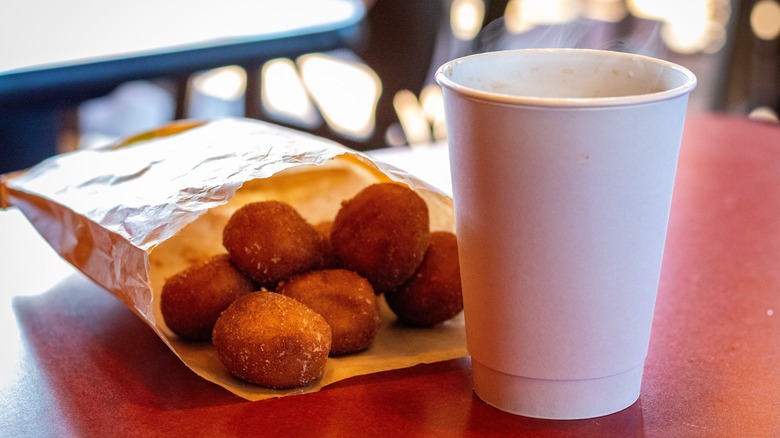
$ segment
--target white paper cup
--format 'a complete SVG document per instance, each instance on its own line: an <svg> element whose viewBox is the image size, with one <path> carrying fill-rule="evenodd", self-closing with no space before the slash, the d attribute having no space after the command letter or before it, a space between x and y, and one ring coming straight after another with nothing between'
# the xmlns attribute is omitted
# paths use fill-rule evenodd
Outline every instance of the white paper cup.
<svg viewBox="0 0 780 438"><path fill-rule="evenodd" d="M487 403L505 411L538 418L563 419L589 418L614 413L633 404L639 397L643 366L648 347L678 156L688 97L696 84L695 75L680 66L652 58L615 52L569 49L541 49L484 53L451 61L440 68L435 77L443 87L464 298L467 344L472 359L474 391Z"/></svg>

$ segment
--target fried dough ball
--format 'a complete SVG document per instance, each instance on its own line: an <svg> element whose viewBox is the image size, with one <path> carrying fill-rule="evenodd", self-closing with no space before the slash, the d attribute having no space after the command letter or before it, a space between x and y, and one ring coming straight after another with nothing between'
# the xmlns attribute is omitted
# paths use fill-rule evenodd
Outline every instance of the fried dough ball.
<svg viewBox="0 0 780 438"><path fill-rule="evenodd" d="M230 218L223 231L223 244L238 268L265 288L274 289L278 282L299 273L307 271L319 266L322 262L322 240L316 230L291 205L277 201L262 201L247 204L236 211Z"/></svg>
<svg viewBox="0 0 780 438"><path fill-rule="evenodd" d="M324 318L300 302L275 292L259 291L239 298L225 310L217 321L213 333L213 342L219 358L231 374L239 378L258 385L271 388L291 388L303 386L317 379L322 375L331 345L331 330Z"/></svg>
<svg viewBox="0 0 780 438"><path fill-rule="evenodd" d="M278 292L301 302L324 317L330 326L332 334L332 342L330 355L334 356L362 351L370 347L379 328L380 318L379 306L373 289L368 281L353 271L341 269L311 271L294 277L280 284Z"/></svg>
<svg viewBox="0 0 780 438"><path fill-rule="evenodd" d="M215 323L221 312L227 308L238 297L256 290L254 282L242 274L231 261L227 254L221 254L187 268L166 280L161 292L161 312L168 327L180 337L193 340L209 340Z"/></svg>
<svg viewBox="0 0 780 438"><path fill-rule="evenodd" d="M344 268L355 271L369 280L378 294L391 290L400 285L414 273L421 263L429 242L429 218L427 205L421 197L408 187L393 183L379 183L367 187L351 199L343 202L332 226L331 243L334 251Z"/></svg>
<svg viewBox="0 0 780 438"><path fill-rule="evenodd" d="M409 280L396 290L384 294L388 305L402 323L413 326L424 327L430 327L445 321L457 315L463 308L457 241L456 236L448 232L438 231L431 233L430 244L420 268Z"/></svg>

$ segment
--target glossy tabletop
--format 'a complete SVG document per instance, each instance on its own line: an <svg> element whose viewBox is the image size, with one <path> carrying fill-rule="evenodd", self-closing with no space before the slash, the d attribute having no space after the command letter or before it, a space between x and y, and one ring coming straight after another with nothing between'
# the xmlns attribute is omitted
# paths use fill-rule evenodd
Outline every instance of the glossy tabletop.
<svg viewBox="0 0 780 438"><path fill-rule="evenodd" d="M651 341L640 401L619 413L594 419L573 421L537 420L503 413L482 403L471 391L469 357L348 379L315 393L256 402L245 401L193 374L126 305L67 266L42 242L17 210L0 211L0 355L0 435L5 436L435 436L780 436L780 156L780 127L731 117L693 114L689 116L684 134ZM414 167L420 176L446 186L446 148L377 152L385 160ZM416 165L423 156L427 161L424 166Z"/></svg>

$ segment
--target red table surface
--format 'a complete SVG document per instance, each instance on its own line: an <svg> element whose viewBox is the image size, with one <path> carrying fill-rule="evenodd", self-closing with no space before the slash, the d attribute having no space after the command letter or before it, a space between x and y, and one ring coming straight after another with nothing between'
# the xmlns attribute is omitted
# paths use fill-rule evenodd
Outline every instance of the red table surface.
<svg viewBox="0 0 780 438"><path fill-rule="evenodd" d="M507 414L486 405L472 393L470 360L465 358L349 379L312 394L255 402L245 401L193 374L125 305L82 276L73 272L43 294L14 296L14 291L3 291L9 311L5 311L1 348L13 363L0 377L0 435L5 436L382 436L780 436L780 127L727 116L689 115L683 141L651 341L640 400L627 409L609 416L579 421L538 420ZM19 261L32 277L49 266Z"/></svg>

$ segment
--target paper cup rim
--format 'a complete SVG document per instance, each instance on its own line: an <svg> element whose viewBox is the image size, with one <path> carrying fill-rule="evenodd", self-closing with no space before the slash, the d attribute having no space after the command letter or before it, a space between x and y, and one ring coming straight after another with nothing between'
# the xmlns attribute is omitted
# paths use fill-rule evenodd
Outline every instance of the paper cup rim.
<svg viewBox="0 0 780 438"><path fill-rule="evenodd" d="M638 105L676 98L690 93L697 86L697 78L690 70L678 64L649 56L604 50L586 49L573 49L547 48L545 49L521 49L487 52L469 55L451 60L438 68L435 74L435 79L440 86L455 93L478 100L517 106L530 106L558 108L572 107L577 108ZM567 98L561 97L543 97L503 93L480 90L457 82L446 73L461 63L468 62L481 57L505 56L509 54L532 56L554 53L575 53L593 56L613 57L634 60L639 60L660 66L683 75L686 79L682 84L665 90L649 93L608 97Z"/></svg>

